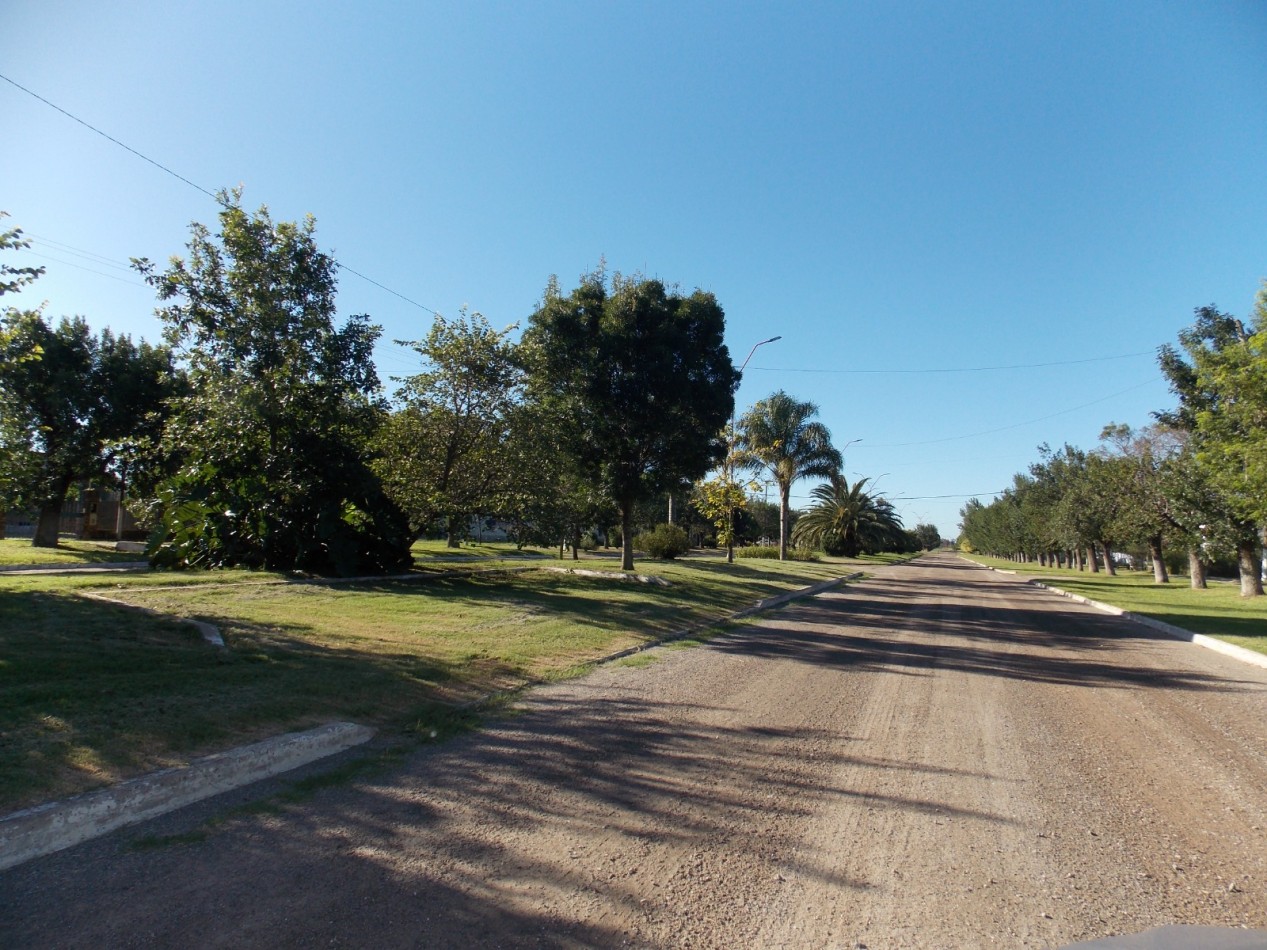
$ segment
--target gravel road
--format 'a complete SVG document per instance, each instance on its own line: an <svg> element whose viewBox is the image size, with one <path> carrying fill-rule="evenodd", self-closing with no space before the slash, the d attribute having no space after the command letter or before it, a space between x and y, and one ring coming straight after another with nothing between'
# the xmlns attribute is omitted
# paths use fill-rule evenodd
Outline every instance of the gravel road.
<svg viewBox="0 0 1267 950"><path fill-rule="evenodd" d="M128 844L139 836L202 819L196 810L0 873L0 946L399 947L1045 947L1172 923L1267 927L1267 671L1176 641L946 555L935 555L779 610L696 649L656 651L649 667L609 666L585 678L539 690L493 727L419 754L372 780L331 788L301 804L225 819L204 839L139 851Z"/></svg>

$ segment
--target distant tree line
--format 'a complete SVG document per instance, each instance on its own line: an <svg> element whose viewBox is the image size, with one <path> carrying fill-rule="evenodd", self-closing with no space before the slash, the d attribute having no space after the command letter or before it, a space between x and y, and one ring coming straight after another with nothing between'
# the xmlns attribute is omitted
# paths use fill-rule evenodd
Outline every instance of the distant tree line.
<svg viewBox="0 0 1267 950"><path fill-rule="evenodd" d="M1248 325L1211 305L1196 309L1194 323L1179 334L1178 344L1159 347L1159 364L1178 402L1173 409L1155 413L1155 422L1139 430L1118 423L1106 426L1096 449L1040 447L1040 460L1013 478L1013 485L990 505L974 499L962 509L961 546L994 555L1114 572L1116 552L1137 550L1151 562L1157 583L1169 582L1166 551L1174 547L1185 553L1192 587L1203 588L1211 565L1235 563L1244 597L1262 595L1261 558L1264 527L1267 523L1267 283L1257 295L1254 314Z"/></svg>
<svg viewBox="0 0 1267 950"><path fill-rule="evenodd" d="M377 574L408 568L412 541L431 534L459 544L477 515L509 524L519 542L582 546L619 541L624 568L632 568L635 536L661 522L676 521L688 543L711 544L778 536L781 557L792 543L844 554L937 546L936 529L905 530L891 504L840 475L841 459L813 406L779 392L759 402L730 431L739 376L724 342L725 313L710 292L682 293L653 279L594 270L567 293L552 277L518 341L476 312L435 318L428 332L408 345L422 361L420 372L402 378L394 401L385 399L371 354L382 331L363 314L336 320L337 261L317 248L314 221L274 222L267 209L245 210L240 191L224 191L217 230L193 223L185 253L162 267L140 258L133 265L156 292L165 341L157 346L91 330L80 317L51 324L40 310L5 309L0 330L0 506L38 510L35 545L54 545L66 495L80 482L126 484L129 505L151 531L150 556L159 566L241 566L344 575ZM789 503L791 484L809 476L828 480L800 521ZM38 279L40 268L0 267L0 295ZM778 504L751 500L750 476L764 472L778 488ZM24 248L20 229L0 233L0 251Z"/></svg>

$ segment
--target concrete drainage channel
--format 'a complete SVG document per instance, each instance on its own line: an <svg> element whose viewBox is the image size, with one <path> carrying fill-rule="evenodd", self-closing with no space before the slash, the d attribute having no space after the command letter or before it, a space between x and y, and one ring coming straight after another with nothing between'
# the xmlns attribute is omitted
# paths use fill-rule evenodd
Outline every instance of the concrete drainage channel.
<svg viewBox="0 0 1267 950"><path fill-rule="evenodd" d="M187 766L160 771L64 801L49 803L0 817L0 871L228 791L287 772L367 742L375 734L372 728L340 721L301 732L287 734L195 760ZM723 621L737 619L805 597L813 596L863 575L859 572L764 600L711 623L670 634L666 637L596 659L595 664L608 662L696 634ZM489 694L463 706L476 707L501 694ZM208 626L218 640L220 635L211 625L189 620L200 628ZM203 636L215 643L204 629Z"/></svg>

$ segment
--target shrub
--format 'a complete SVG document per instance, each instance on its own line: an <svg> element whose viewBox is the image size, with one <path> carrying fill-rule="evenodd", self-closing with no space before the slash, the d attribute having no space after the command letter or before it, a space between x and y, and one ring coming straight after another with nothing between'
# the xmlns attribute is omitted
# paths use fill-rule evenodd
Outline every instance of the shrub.
<svg viewBox="0 0 1267 950"><path fill-rule="evenodd" d="M646 551L651 558L664 560L671 560L689 551L689 540L684 530L674 524L659 524L654 530L640 534L635 538L634 544L635 548Z"/></svg>
<svg viewBox="0 0 1267 950"><path fill-rule="evenodd" d="M735 557L740 558L767 559L777 560L779 556L779 549L777 545L755 545L735 549ZM789 560L812 562L818 560L817 555L811 550L800 548L789 548L787 556Z"/></svg>

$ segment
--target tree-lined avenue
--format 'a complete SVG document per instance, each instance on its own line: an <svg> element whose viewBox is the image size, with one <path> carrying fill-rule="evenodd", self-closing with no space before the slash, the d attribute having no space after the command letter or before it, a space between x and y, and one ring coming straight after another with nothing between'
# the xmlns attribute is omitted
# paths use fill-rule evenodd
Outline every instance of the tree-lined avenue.
<svg viewBox="0 0 1267 950"><path fill-rule="evenodd" d="M225 803L204 806L0 874L0 945L400 946L1049 946L1176 922L1267 928L1267 673L940 554L876 571L868 579L763 616L696 649L660 651L648 667L609 665L585 678L540 689L513 715L380 774L268 812L235 815L206 833L139 850L134 839L190 831Z"/></svg>

